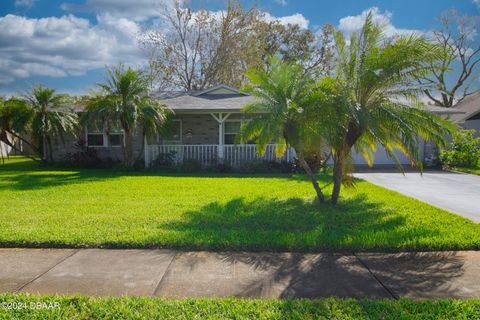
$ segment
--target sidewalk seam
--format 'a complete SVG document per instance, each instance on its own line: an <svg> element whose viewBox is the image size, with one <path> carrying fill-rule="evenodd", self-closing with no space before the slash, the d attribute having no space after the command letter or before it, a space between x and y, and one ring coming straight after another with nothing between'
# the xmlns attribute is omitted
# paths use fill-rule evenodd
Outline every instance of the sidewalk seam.
<svg viewBox="0 0 480 320"><path fill-rule="evenodd" d="M178 253L179 252L175 252L175 253L172 258L170 262L165 270L165 271L163 274L154 290L152 295L155 296L157 295L157 293L159 290L164 279L166 274L169 272L170 268Z"/></svg>
<svg viewBox="0 0 480 320"><path fill-rule="evenodd" d="M14 290L14 293L17 293L24 289L24 288L38 279L53 269L57 266L73 256L74 255L80 251L80 249L76 249L69 255L59 261L50 268L45 271L22 285L18 288Z"/></svg>
<svg viewBox="0 0 480 320"><path fill-rule="evenodd" d="M355 252L353 252L353 256L361 263L378 283L386 290L388 294L390 294L393 299L397 300L400 298L392 292L382 281L378 278L368 266L361 258L357 256Z"/></svg>

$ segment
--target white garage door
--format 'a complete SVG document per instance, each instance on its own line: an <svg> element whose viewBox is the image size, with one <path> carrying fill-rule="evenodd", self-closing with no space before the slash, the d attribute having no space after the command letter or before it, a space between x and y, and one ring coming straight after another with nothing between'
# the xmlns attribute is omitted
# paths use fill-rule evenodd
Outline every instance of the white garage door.
<svg viewBox="0 0 480 320"><path fill-rule="evenodd" d="M384 148L383 147L379 147L375 153L373 166L374 165L395 165L395 163L387 154ZM367 163L361 154L354 154L353 159L355 165L367 165ZM407 157L400 152L395 152L395 153L399 160L402 165L410 165L410 162Z"/></svg>
<svg viewBox="0 0 480 320"><path fill-rule="evenodd" d="M465 121L464 127L466 128L464 129L475 129L476 131L475 136L480 137L480 119L474 119L476 120L471 120Z"/></svg>

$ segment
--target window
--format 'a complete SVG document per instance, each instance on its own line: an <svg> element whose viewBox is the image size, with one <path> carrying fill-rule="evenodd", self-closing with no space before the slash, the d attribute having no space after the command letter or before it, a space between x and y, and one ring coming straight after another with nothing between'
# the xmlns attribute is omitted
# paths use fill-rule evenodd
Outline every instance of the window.
<svg viewBox="0 0 480 320"><path fill-rule="evenodd" d="M182 143L182 121L178 119L174 120L172 120L168 126L168 130L169 134L168 135L164 140L165 143Z"/></svg>
<svg viewBox="0 0 480 320"><path fill-rule="evenodd" d="M108 144L113 147L116 146L120 146L122 145L123 135L123 131L120 125L118 123L116 124L111 125L108 131Z"/></svg>
<svg viewBox="0 0 480 320"><path fill-rule="evenodd" d="M111 125L107 132L102 121L96 121L89 123L86 127L86 133L87 145L93 147L104 147L109 146L114 147L122 145L123 135L123 131L118 124L112 126Z"/></svg>
<svg viewBox="0 0 480 320"><path fill-rule="evenodd" d="M103 128L103 124L99 121L94 121L96 122L89 123L87 126L87 145L90 146L104 146L105 144Z"/></svg>
<svg viewBox="0 0 480 320"><path fill-rule="evenodd" d="M224 132L224 144L235 144L237 135L239 134L240 130L241 122L239 121L225 121Z"/></svg>

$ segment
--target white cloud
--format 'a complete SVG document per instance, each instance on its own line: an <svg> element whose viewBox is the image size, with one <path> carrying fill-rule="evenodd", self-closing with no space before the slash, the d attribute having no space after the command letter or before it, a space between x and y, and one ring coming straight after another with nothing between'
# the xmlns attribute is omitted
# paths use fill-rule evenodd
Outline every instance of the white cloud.
<svg viewBox="0 0 480 320"><path fill-rule="evenodd" d="M132 5L132 1L122 0L88 0L83 6L96 12L97 24L92 24L89 20L70 14L59 17L31 18L9 14L0 18L0 84L9 84L18 79L27 79L33 76L65 77L83 75L88 71L123 62L128 65L141 66L146 64L146 57L139 47L137 39L147 18L159 19L159 13L153 9L160 7L159 3L166 3L174 0L138 0ZM297 24L303 28L308 28L309 22L303 15L297 13L290 16L277 17L265 12L265 19L269 21L277 20L284 24ZM78 7L73 8L71 4L63 4L64 8L70 10L82 10Z"/></svg>
<svg viewBox="0 0 480 320"><path fill-rule="evenodd" d="M287 0L274 0L274 2L282 6L286 6L287 4Z"/></svg>
<svg viewBox="0 0 480 320"><path fill-rule="evenodd" d="M480 0L473 0L473 3L480 7Z"/></svg>
<svg viewBox="0 0 480 320"><path fill-rule="evenodd" d="M131 65L139 65L144 63L145 59L139 49L135 38L141 27L129 19L115 18L108 14L97 16L98 24L93 26L88 20L69 15L60 17L52 17L37 19L33 19L9 14L0 18L0 83L9 83L18 78L27 78L31 76L45 76L60 77L72 75L82 75L90 70L114 64L121 61Z"/></svg>
<svg viewBox="0 0 480 320"><path fill-rule="evenodd" d="M14 2L15 7L21 7L30 8L34 6L37 0L15 0L15 4Z"/></svg>
<svg viewBox="0 0 480 320"><path fill-rule="evenodd" d="M63 10L71 12L77 12L92 11L101 14L107 13L112 16L116 17L127 18L136 21L141 21L146 20L149 18L159 16L165 9L174 5L174 0L134 0L136 1L128 0L87 0L84 4L80 5L72 3L64 3L60 6Z"/></svg>
<svg viewBox="0 0 480 320"><path fill-rule="evenodd" d="M393 25L391 20L393 16L391 12L387 11L381 12L378 7L373 7L363 11L361 14L354 16L348 16L340 19L339 22L338 29L348 35L356 31L360 30L364 23L368 13L371 11L373 22L384 25L385 35L389 36L393 36L399 34L422 33L422 32L418 30L398 28Z"/></svg>
<svg viewBox="0 0 480 320"><path fill-rule="evenodd" d="M288 16L278 17L272 16L270 13L266 12L264 14L264 19L268 22L272 21L277 20L282 24L286 25L289 24L296 24L305 29L308 28L309 24L309 20L305 18L302 14L298 13Z"/></svg>

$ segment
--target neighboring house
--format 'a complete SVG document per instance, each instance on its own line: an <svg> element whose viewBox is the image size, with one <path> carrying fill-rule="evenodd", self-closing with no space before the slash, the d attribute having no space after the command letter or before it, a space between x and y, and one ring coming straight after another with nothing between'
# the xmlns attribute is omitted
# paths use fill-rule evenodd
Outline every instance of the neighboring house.
<svg viewBox="0 0 480 320"><path fill-rule="evenodd" d="M22 152L26 151L23 145L22 141L17 140L12 137L7 133L7 137L8 141L12 142L18 150L18 151L13 148L7 144L1 141L0 142L0 157L6 157L11 155L24 154L26 154Z"/></svg>
<svg viewBox="0 0 480 320"><path fill-rule="evenodd" d="M11 152L11 147L0 141L0 157L4 157L10 154Z"/></svg>
<svg viewBox="0 0 480 320"><path fill-rule="evenodd" d="M254 97L245 94L236 89L224 85L220 85L199 92L179 93L163 93L154 95L174 112L171 127L171 134L167 137L155 137L143 140L140 127L134 138L134 153L143 158L147 167L161 154L174 153L176 162L180 162L190 159L198 161L207 166L218 162L222 162L233 166L237 166L246 161L258 160L275 160L294 161L295 155L293 149L288 149L281 159L276 159L274 151L274 145L269 145L264 156L259 156L256 152L256 146L252 144L239 145L235 143L242 122L247 121L252 115L242 113L243 105L256 101ZM96 149L99 156L104 158L121 159L122 154L121 142L123 138L120 128L108 131L99 124L89 123L80 135L86 142L89 147ZM78 139L72 136L64 138L64 144L59 138L54 144L54 160L61 161L68 154L76 151L74 146ZM375 155L375 165L394 165L393 161L388 157L383 149L379 148ZM458 111L443 108L427 106L429 111L448 117ZM427 143L423 143L421 152L427 157L433 148ZM360 165L367 164L361 156L355 155L354 164ZM405 157L399 154L400 162L407 165L411 162Z"/></svg>
<svg viewBox="0 0 480 320"><path fill-rule="evenodd" d="M454 106L454 110L462 112L451 116L453 121L458 124L462 127L466 129L476 129L476 136L480 138L480 91L467 97L462 101Z"/></svg>

